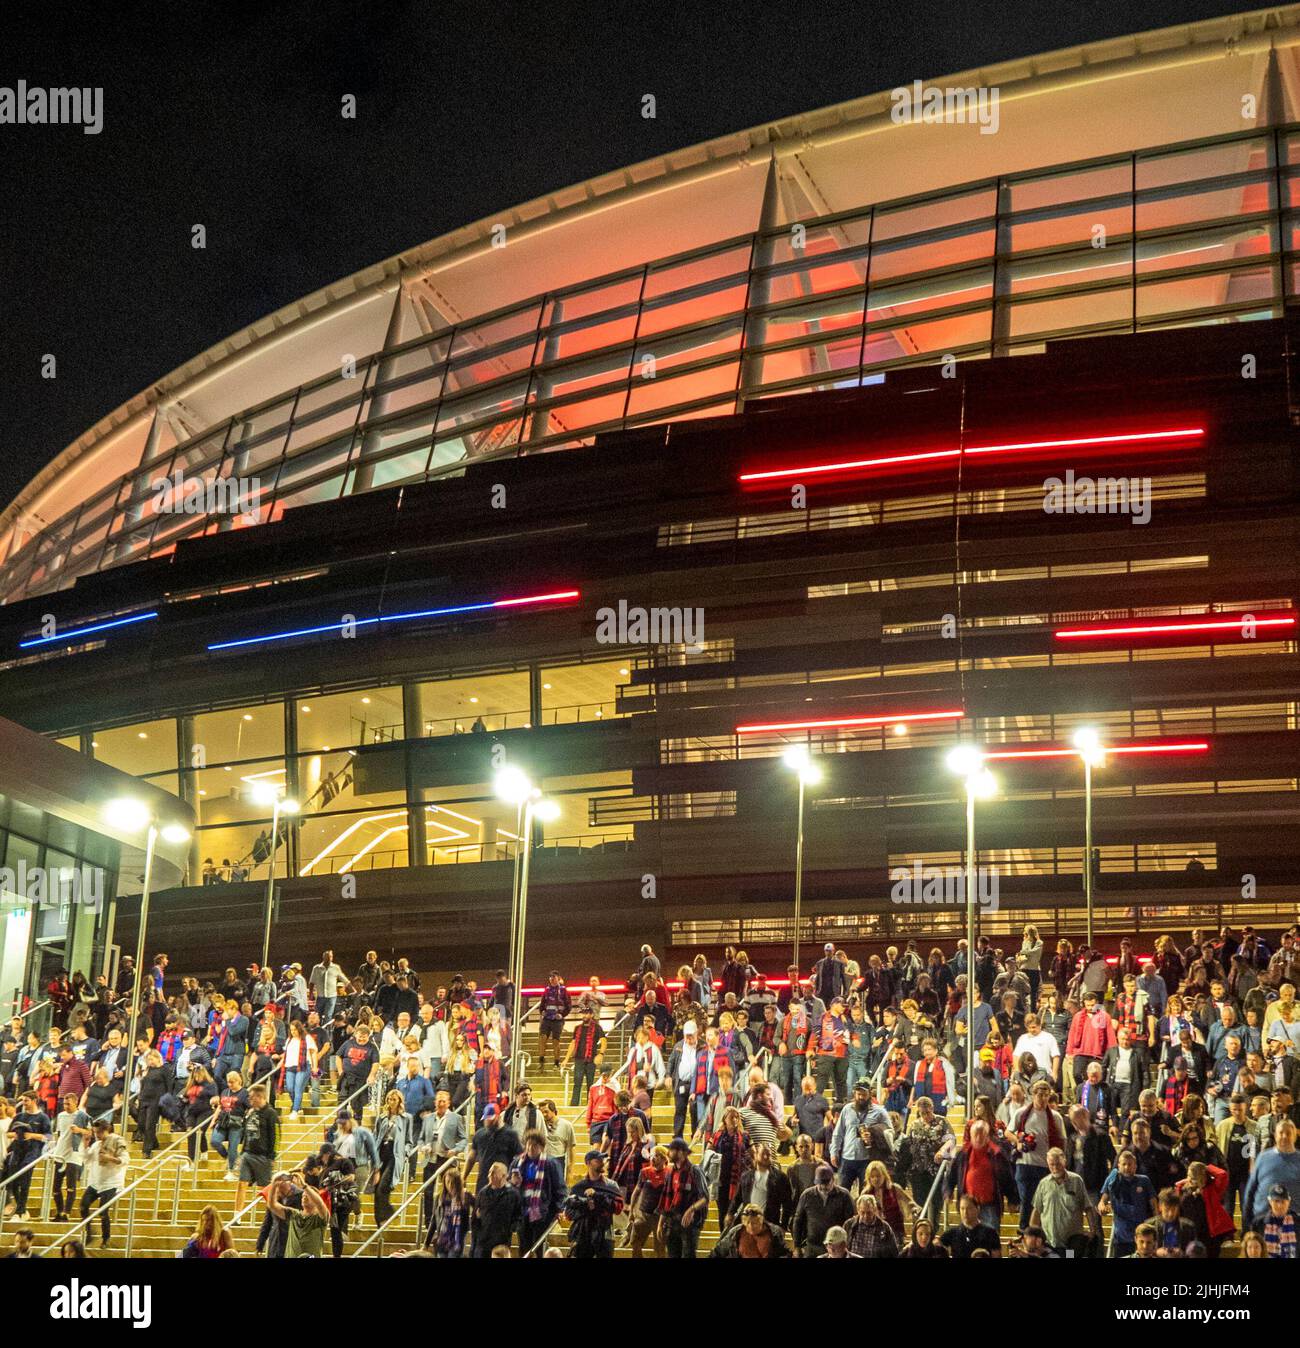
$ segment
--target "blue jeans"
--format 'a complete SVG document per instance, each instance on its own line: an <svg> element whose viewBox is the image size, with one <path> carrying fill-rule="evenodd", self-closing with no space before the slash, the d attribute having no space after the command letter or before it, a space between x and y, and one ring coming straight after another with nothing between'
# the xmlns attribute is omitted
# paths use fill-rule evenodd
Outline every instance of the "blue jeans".
<svg viewBox="0 0 1300 1348"><path fill-rule="evenodd" d="M291 1099L291 1110L296 1113L301 1109L302 1099L309 1075L309 1069L287 1069L285 1075L285 1087Z"/></svg>
<svg viewBox="0 0 1300 1348"><path fill-rule="evenodd" d="M213 1149L227 1161L227 1168L231 1173L235 1173L242 1132L242 1123L233 1119L226 1125L215 1125L210 1133Z"/></svg>
<svg viewBox="0 0 1300 1348"><path fill-rule="evenodd" d="M1015 1177L1020 1200L1020 1208L1018 1222L1019 1231L1023 1232L1029 1224L1034 1195L1041 1180L1050 1173L1046 1167L1018 1163L1015 1167Z"/></svg>
<svg viewBox="0 0 1300 1348"><path fill-rule="evenodd" d="M319 1108L320 1103L321 1081L320 1075L313 1072L310 1076L310 1104L313 1109Z"/></svg>
<svg viewBox="0 0 1300 1348"><path fill-rule="evenodd" d="M859 1080L864 1080L869 1078L871 1074L870 1067L865 1059L860 1060L850 1056L848 1060L847 1079L847 1090L848 1098L851 1098L855 1083Z"/></svg>
<svg viewBox="0 0 1300 1348"><path fill-rule="evenodd" d="M321 997L317 998L316 1007L322 1028L329 1026L334 1016L337 997Z"/></svg>

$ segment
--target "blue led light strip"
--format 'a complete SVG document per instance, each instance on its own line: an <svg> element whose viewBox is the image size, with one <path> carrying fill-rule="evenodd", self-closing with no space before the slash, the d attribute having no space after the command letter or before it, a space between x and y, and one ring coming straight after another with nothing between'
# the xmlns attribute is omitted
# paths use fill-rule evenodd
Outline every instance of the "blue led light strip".
<svg viewBox="0 0 1300 1348"><path fill-rule="evenodd" d="M153 619L159 615L155 610L103 623L75 629L49 636L27 639L19 643L19 648L24 649L44 645L65 643L80 637L112 629Z"/></svg>
<svg viewBox="0 0 1300 1348"><path fill-rule="evenodd" d="M207 650L212 651L249 646L322 633L423 618L440 617L479 611L517 607L525 604L575 599L579 597L578 590L566 590L517 598L486 601L471 604L393 614L294 630L209 644Z"/></svg>

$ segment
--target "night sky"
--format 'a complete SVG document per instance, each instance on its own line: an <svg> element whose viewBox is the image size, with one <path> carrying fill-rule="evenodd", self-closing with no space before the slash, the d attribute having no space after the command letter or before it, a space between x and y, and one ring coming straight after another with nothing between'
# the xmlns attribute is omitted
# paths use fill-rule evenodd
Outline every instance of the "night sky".
<svg viewBox="0 0 1300 1348"><path fill-rule="evenodd" d="M114 407L232 331L342 276L487 214L590 176L738 129L908 82L1084 42L1234 12L1245 5L1204 0L1063 5L1040 0L958 0L954 3L611 3L451 4L393 0L95 6L16 0L0 11L0 86L104 86L104 131L0 125L0 302L3 306L0 505L61 448ZM340 99L350 92L359 100L356 121L340 118ZM58 357L58 378L39 377L46 352ZM208 230L205 252L189 245L195 222ZM644 93L657 96L657 119L639 115Z"/></svg>

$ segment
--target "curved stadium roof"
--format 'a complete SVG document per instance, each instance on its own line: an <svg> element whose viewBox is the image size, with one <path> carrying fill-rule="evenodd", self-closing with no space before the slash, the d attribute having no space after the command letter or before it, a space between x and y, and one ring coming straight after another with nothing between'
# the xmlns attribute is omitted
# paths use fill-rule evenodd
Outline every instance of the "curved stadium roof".
<svg viewBox="0 0 1300 1348"><path fill-rule="evenodd" d="M593 179L485 219L365 269L252 324L161 379L88 430L41 471L0 515L0 595L6 600L62 588L88 572L167 552L186 536L245 525L236 516L156 515L149 483L178 469L193 477L257 477L265 522L298 505L459 471L469 459L563 448L620 426L723 413L764 394L857 384L901 364L1040 349L1049 337L1275 316L1292 279L1280 265L1286 206L1300 194L1287 180L1300 143L1287 124L1300 104L1300 4L1132 36L926 81L926 87L997 89L997 133L969 124L894 121L890 91L750 129Z"/></svg>

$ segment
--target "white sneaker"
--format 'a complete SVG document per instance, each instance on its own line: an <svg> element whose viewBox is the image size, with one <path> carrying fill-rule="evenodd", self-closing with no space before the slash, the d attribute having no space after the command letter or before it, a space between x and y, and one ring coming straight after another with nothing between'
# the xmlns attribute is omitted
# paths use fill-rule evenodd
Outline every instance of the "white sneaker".
<svg viewBox="0 0 1300 1348"><path fill-rule="evenodd" d="M223 1180L229 1182L235 1182L237 1178L235 1172L227 1170L223 1176Z"/></svg>
<svg viewBox="0 0 1300 1348"><path fill-rule="evenodd" d="M194 1165L190 1162L185 1162L181 1168L183 1172L189 1173L194 1171Z"/></svg>
<svg viewBox="0 0 1300 1348"><path fill-rule="evenodd" d="M296 1111L291 1111L288 1117L291 1120L295 1120L299 1118L299 1112L295 1110Z"/></svg>

